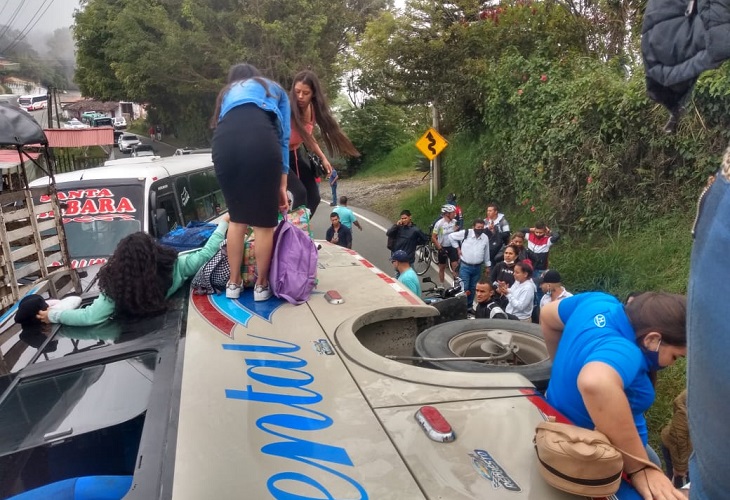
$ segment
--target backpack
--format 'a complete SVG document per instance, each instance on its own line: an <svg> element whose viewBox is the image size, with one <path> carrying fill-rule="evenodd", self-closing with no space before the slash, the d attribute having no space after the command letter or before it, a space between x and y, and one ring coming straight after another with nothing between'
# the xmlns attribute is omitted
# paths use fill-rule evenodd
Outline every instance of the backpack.
<svg viewBox="0 0 730 500"><path fill-rule="evenodd" d="M206 295L215 294L225 290L228 281L229 281L231 273L228 259L226 242L224 241L219 249L208 262L201 267L193 278L192 283L193 293L199 295Z"/></svg>
<svg viewBox="0 0 730 500"><path fill-rule="evenodd" d="M318 254L314 241L303 231L292 224L287 218L281 221L274 232L274 247L269 278L272 293L276 296L296 305L306 302L315 286Z"/></svg>

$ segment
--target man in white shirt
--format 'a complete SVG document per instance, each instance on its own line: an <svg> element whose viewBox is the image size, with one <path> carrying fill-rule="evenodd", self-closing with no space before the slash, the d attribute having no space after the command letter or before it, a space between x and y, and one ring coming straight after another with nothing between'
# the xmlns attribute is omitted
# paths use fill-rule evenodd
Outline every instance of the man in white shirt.
<svg viewBox="0 0 730 500"><path fill-rule="evenodd" d="M482 265L486 266L485 271L486 276L489 276L491 264L489 239L484 230L485 225L483 219L476 219L473 223L473 228L454 232L449 235L452 245L457 248L459 259L459 276L463 283L464 290L468 290L467 301L468 310L471 310L476 291L476 286L482 275Z"/></svg>
<svg viewBox="0 0 730 500"><path fill-rule="evenodd" d="M541 289L544 294L540 301L540 309L550 302L558 301L564 298L573 296L573 294L567 291L564 287L561 280L561 276L558 271L552 270L547 270L541 278L540 285Z"/></svg>
<svg viewBox="0 0 730 500"><path fill-rule="evenodd" d="M453 247L449 235L458 229L456 219L456 208L454 205L446 204L441 207L442 218L437 221L434 225L431 237L432 241L438 252L439 277L440 285L444 286L446 264L449 260L452 273L455 273L459 263L459 258L457 249Z"/></svg>

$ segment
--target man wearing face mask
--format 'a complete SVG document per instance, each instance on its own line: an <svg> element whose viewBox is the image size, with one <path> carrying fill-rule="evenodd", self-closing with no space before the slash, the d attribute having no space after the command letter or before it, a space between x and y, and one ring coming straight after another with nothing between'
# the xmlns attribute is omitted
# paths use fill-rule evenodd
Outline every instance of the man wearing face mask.
<svg viewBox="0 0 730 500"><path fill-rule="evenodd" d="M467 298L467 309L471 312L477 283L482 278L482 266L485 266L484 275L489 276L491 265L489 247L489 239L484 230L484 221L476 218L473 223L473 228L457 231L450 234L451 245L457 248L460 263L459 276L463 283L464 289L468 291Z"/></svg>
<svg viewBox="0 0 730 500"><path fill-rule="evenodd" d="M652 292L642 293L626 306L608 294L592 292L581 294L548 304L541 310L541 327L550 356L553 361L551 377L546 396L549 403L578 426L603 432L616 447L638 457L658 463L659 459L647 443L648 432L644 414L654 401L655 393L652 381L653 372L673 364L678 358L686 355L686 298L681 295ZM646 500L661 498L679 500L685 498L660 468L653 469L624 454L624 470L632 485L623 482L616 496L622 498L622 492L633 487Z"/></svg>

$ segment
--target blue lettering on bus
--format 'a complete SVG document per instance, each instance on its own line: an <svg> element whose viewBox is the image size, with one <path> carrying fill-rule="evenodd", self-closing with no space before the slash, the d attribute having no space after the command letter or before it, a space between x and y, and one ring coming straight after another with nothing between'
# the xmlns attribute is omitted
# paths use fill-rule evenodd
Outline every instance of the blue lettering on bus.
<svg viewBox="0 0 730 500"><path fill-rule="evenodd" d="M363 486L351 477L321 462L353 467L353 462L344 448L314 441L297 438L286 434L283 430L308 431L318 431L326 429L334 423L331 417L305 405L316 405L323 400L322 395L306 387L314 381L314 376L303 369L308 365L305 360L292 354L302 349L297 344L259 336L248 336L280 345L266 345L222 344L224 350L276 355L278 359L245 359L248 376L256 382L273 387L295 389L298 394L285 394L255 390L252 385L247 385L245 390L225 389L226 398L272 404L279 404L297 410L299 414L271 413L260 417L255 423L259 429L273 436L280 437L282 441L266 444L260 449L264 453L309 465L343 480L356 489L362 499L369 498ZM277 499L288 500L323 497L306 497L287 491L286 486L295 484L307 485L329 499L335 498L323 484L302 472L284 471L272 475L267 482L268 491ZM282 372L277 375L272 374L278 370Z"/></svg>

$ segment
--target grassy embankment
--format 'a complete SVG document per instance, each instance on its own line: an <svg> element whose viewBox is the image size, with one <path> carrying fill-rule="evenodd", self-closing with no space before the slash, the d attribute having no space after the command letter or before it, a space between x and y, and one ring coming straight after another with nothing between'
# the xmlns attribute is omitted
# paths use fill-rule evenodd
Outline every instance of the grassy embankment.
<svg viewBox="0 0 730 500"><path fill-rule="evenodd" d="M551 250L551 267L559 271L568 290L574 293L585 291L605 291L623 299L632 291L662 291L686 293L690 251L692 241L690 231L694 216L694 206L673 216L656 220L638 230L592 235L576 234L558 227L551 228L562 233L562 240ZM686 384L686 361L680 360L676 365L659 372L656 401L647 414L652 446L659 451L659 430L671 417L673 400ZM435 195L433 204L429 204L429 188L427 178L422 186L404 191L398 196L377 202L377 211L392 220L396 219L400 209L407 208L411 210L416 224L424 230L437 215L448 188ZM416 171L418 160L417 152L411 144L402 146L380 161L365 168L355 178L400 178L406 176L424 176ZM503 208L513 230L531 226L539 217L548 221L553 218L548 214L531 213L529 206L514 205ZM459 200L467 225L475 218L484 216L486 207L466 200ZM459 153L453 150L450 165L458 164L455 157Z"/></svg>

